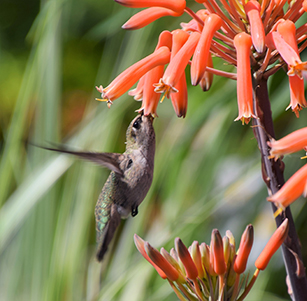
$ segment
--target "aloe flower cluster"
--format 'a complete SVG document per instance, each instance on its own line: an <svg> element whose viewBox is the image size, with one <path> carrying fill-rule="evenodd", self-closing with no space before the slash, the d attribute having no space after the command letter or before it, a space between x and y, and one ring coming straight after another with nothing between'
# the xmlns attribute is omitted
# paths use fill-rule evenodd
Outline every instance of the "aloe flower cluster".
<svg viewBox="0 0 307 301"><path fill-rule="evenodd" d="M257 113L253 105L253 89L251 71L258 77L268 77L285 65L288 70L291 100L289 105L298 117L300 109L307 105L304 95L304 82L303 78L306 68L306 63L301 61L299 54L307 45L306 38L306 24L296 28L295 23L305 12L307 6L306 1L266 0L261 1L251 0L221 0L219 4L214 0L195 0L199 5L199 10L194 11L187 7L185 0L174 0L170 1L154 0L150 1L140 0L115 0L120 4L128 7L139 8L145 8L133 16L123 25L124 29L139 29L160 18L166 16L180 17L184 13L188 13L192 18L190 22L180 24L182 28L171 31L163 31L153 53L130 67L113 80L105 89L101 85L96 89L101 93L103 101L107 101L109 107L116 98L127 92L138 81L137 87L128 93L138 100L142 100L142 105L139 111L143 111L145 115L151 114L155 117L157 105L163 93L162 100L166 97L171 99L173 106L178 117L186 116L188 98L185 69L190 64L190 76L192 85L200 85L204 91L210 89L214 74L237 80L237 96L239 115L235 120L240 120L244 123L248 123L251 118L257 118ZM230 73L215 69L211 57L219 57L227 63L236 67L236 72Z"/></svg>
<svg viewBox="0 0 307 301"><path fill-rule="evenodd" d="M277 226L281 226L286 219L289 223L288 245L281 248L289 282L289 289L293 294L295 300L305 300L307 292L307 279L302 268L301 248L295 229L289 205L302 195L307 196L307 165L301 168L284 185L282 156L307 148L307 128L299 130L279 140L275 140L275 136L267 84L268 78L282 68L287 72L290 90L289 97L289 107L298 118L299 113L307 104L304 93L304 81L307 77L307 62L301 61L300 54L307 46L307 24L302 22L307 8L307 0L195 0L192 10L184 0L115 0L121 5L133 8L142 8L123 25L123 29L132 30L141 28L162 17L168 16L178 18L185 13L192 17L188 23L180 23L180 28L170 31L164 30L160 35L153 53L134 64L120 74L105 88L101 85L97 89L101 94L101 101L107 102L108 108L118 98L126 92L142 103L138 111L146 115L157 116L157 108L159 101L169 98L178 117L186 117L188 102L187 80L194 86L199 85L203 91L208 91L212 85L214 76L222 76L237 81L237 93L238 115L235 119L247 125L252 119L254 132L261 154L263 180L268 188L269 196L267 200L271 202ZM240 247L237 256L232 236L228 233L223 240L218 233L214 232L210 247L194 242L188 251L178 238L175 242L176 248L169 254L163 249L159 252L136 236L136 243L143 256L153 264L163 278L168 279L179 298L191 296L190 300L242 300L252 284L242 287L243 293L239 296L240 288L238 278L245 268L237 269L239 258L244 255L246 261L249 253ZM218 57L227 65L233 66L232 72L215 68L212 57ZM258 265L260 258L256 263L257 270L253 277L255 279L261 269Z"/></svg>
<svg viewBox="0 0 307 301"><path fill-rule="evenodd" d="M203 243L200 244L195 240L189 248L184 245L180 238L175 238L175 247L169 253L162 247L160 252L135 234L134 239L137 248L144 258L151 263L162 278L167 280L180 300L243 300L249 292L257 278L260 271L265 269L273 255L284 241L288 233L288 220L286 219L274 233L261 253L255 262L256 270L250 280L244 276L249 255L252 248L254 236L253 225L248 225L242 235L239 247L236 253L235 238L230 231L226 231L226 235L222 238L218 230L214 229L212 232L210 245Z"/></svg>

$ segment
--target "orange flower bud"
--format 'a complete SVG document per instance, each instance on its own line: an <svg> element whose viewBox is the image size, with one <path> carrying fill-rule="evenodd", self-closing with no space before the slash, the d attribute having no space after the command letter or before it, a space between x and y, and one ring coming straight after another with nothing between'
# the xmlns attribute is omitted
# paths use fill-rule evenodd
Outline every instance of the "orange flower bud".
<svg viewBox="0 0 307 301"><path fill-rule="evenodd" d="M132 30L139 29L146 26L151 23L160 18L166 16L172 16L177 17L181 15L182 15L183 11L181 13L177 13L172 10L166 8L158 7L151 7L147 9L145 9L137 13L128 20L122 27L124 29Z"/></svg>
<svg viewBox="0 0 307 301"><path fill-rule="evenodd" d="M226 272L227 268L225 261L223 247L223 241L221 236L218 230L216 229L215 228L212 232L211 239L211 252L213 256L213 268L215 273L219 275L222 275Z"/></svg>
<svg viewBox="0 0 307 301"><path fill-rule="evenodd" d="M264 52L265 42L265 33L263 23L260 14L261 8L260 3L254 0L250 0L252 1L248 1L244 6L244 9L248 18L250 25L250 27L252 42L257 52L262 53Z"/></svg>
<svg viewBox="0 0 307 301"><path fill-rule="evenodd" d="M198 241L194 241L191 246L191 248L190 252L193 260L196 266L198 271L198 275L201 279L204 278L204 271L202 265L202 260L199 245Z"/></svg>
<svg viewBox="0 0 307 301"><path fill-rule="evenodd" d="M271 157L273 157L277 158L281 156L286 154L290 154L304 149L307 147L307 127L300 129L293 132L287 135L279 140L276 140L272 139L272 140L267 142L268 146L271 148L270 153Z"/></svg>
<svg viewBox="0 0 307 301"><path fill-rule="evenodd" d="M237 98L239 110L239 116L234 121L242 120L242 124L249 123L251 117L256 118L253 107L253 95L251 74L250 61L250 49L252 45L252 41L250 36L243 32L236 35L234 39L234 45L237 51Z"/></svg>
<svg viewBox="0 0 307 301"><path fill-rule="evenodd" d="M277 207L281 207L283 209L288 206L301 196L303 193L305 197L306 196L307 190L307 164L301 168L293 175L290 178L281 188L279 191L278 191L273 195L267 198L267 200L274 203Z"/></svg>
<svg viewBox="0 0 307 301"><path fill-rule="evenodd" d="M253 226L251 224L246 227L246 228L243 234L242 235L239 248L238 253L235 259L233 269L234 267L234 271L238 274L242 274L245 271L247 263L248 258L253 244L254 234L253 230Z"/></svg>
<svg viewBox="0 0 307 301"><path fill-rule="evenodd" d="M150 7L155 6L167 8L174 11L178 13L182 13L184 10L186 6L186 1L184 0L167 0L169 1L161 0L114 0L118 3L124 6L128 7L137 8Z"/></svg>
<svg viewBox="0 0 307 301"><path fill-rule="evenodd" d="M280 246L281 246L288 234L289 226L288 219L285 219L282 224L278 227L270 239L261 253L257 259L255 263L256 268L260 270L264 270L267 266L271 258Z"/></svg>
<svg viewBox="0 0 307 301"><path fill-rule="evenodd" d="M163 270L165 274L170 281L175 281L178 279L179 275L178 271L162 256L158 250L154 248L147 242L145 242L145 249L147 254L154 263Z"/></svg>
<svg viewBox="0 0 307 301"><path fill-rule="evenodd" d="M175 241L175 247L178 255L180 259L184 266L186 272L186 276L191 279L196 279L198 276L198 271L188 250L181 240L180 238L176 238Z"/></svg>
<svg viewBox="0 0 307 301"><path fill-rule="evenodd" d="M150 259L145 250L144 243L145 245L145 241L142 239L136 234L134 234L134 241L136 246L138 250L141 254L149 263L153 265L153 266L161 277L161 278L166 279L167 277L166 275L160 267L159 267Z"/></svg>
<svg viewBox="0 0 307 301"><path fill-rule="evenodd" d="M214 14L210 14L205 21L205 26L204 26L192 60L191 67L191 81L192 85L197 85L203 77L208 64L208 60L211 43L213 37L215 33L222 25L223 21L218 15Z"/></svg>

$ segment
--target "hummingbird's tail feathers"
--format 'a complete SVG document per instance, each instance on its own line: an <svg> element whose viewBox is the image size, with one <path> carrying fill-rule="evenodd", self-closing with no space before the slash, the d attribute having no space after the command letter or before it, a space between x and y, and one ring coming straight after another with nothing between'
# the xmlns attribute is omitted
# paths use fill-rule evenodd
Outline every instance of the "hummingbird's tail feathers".
<svg viewBox="0 0 307 301"><path fill-rule="evenodd" d="M121 218L119 213L118 213L116 205L112 204L110 218L102 232L97 232L97 241L99 245L98 248L97 252L96 257L99 262L102 261L104 256L113 237L115 232L121 221Z"/></svg>
<svg viewBox="0 0 307 301"><path fill-rule="evenodd" d="M58 148L41 147L41 148L52 151L63 153L71 154L78 157L82 159L88 160L102 166L106 167L112 171L123 176L123 172L120 168L120 164L124 157L122 154L116 153L108 153L86 152L73 151L63 148Z"/></svg>

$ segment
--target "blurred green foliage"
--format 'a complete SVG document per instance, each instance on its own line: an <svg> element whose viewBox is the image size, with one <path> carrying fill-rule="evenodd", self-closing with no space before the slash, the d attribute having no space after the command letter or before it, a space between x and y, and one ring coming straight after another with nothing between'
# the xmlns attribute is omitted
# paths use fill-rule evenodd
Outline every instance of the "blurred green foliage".
<svg viewBox="0 0 307 301"><path fill-rule="evenodd" d="M0 4L0 131L1 152L0 179L0 284L1 300L177 300L169 286L140 255L133 244L133 234L136 233L156 247L170 249L176 236L180 236L187 246L195 240L209 242L212 229L217 227L223 235L227 229L231 230L238 242L246 225L252 223L255 228L255 243L249 262L249 269L253 272L253 263L275 228L270 206L266 201L267 192L261 178L260 155L250 126L243 126L238 122L233 122L237 115L235 82L216 77L210 91L204 94L199 87L189 87L189 102L187 118L181 120L176 117L169 100L158 106L159 118L155 122L157 143L153 184L144 202L140 207L138 216L124 221L104 262L100 264L95 261L95 240L94 205L109 172L86 162L79 162L68 156L55 154L36 148L27 142L46 146L49 142L64 143L75 148L122 153L124 149L125 129L141 105L125 94L109 110L104 103L95 102L94 98L99 96L94 87L101 84L105 86L122 70L153 51L160 30L177 28L180 22L189 18L164 18L145 28L134 32L126 32L119 27L136 11L121 6L110 0L46 0L38 1L2 0ZM281 70L270 81L270 91L277 138L306 125L306 109L299 119L285 109L290 101L286 74ZM266 271L262 272L247 300L288 300L281 254L277 252ZM293 212L302 242L304 255L307 260L306 211L304 201L300 200L293 205ZM287 179L302 163L299 159L301 153L285 157ZM217 59L213 63L221 68L231 70Z"/></svg>

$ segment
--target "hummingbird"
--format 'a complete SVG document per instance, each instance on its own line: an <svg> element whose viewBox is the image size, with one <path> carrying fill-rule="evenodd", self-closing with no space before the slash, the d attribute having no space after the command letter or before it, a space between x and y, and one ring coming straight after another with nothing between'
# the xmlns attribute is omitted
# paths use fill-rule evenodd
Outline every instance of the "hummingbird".
<svg viewBox="0 0 307 301"><path fill-rule="evenodd" d="M98 247L96 257L99 262L102 261L116 230L119 225L122 218L126 218L131 214L132 218L138 214L138 207L144 199L151 185L153 177L155 146L155 134L153 126L153 117L149 116L139 115L131 121L126 132L126 149L123 154L117 153L107 153L85 152L71 151L66 149L44 148L45 149L74 155L80 158L88 160L112 170L98 198L95 209L96 231L96 238Z"/></svg>

